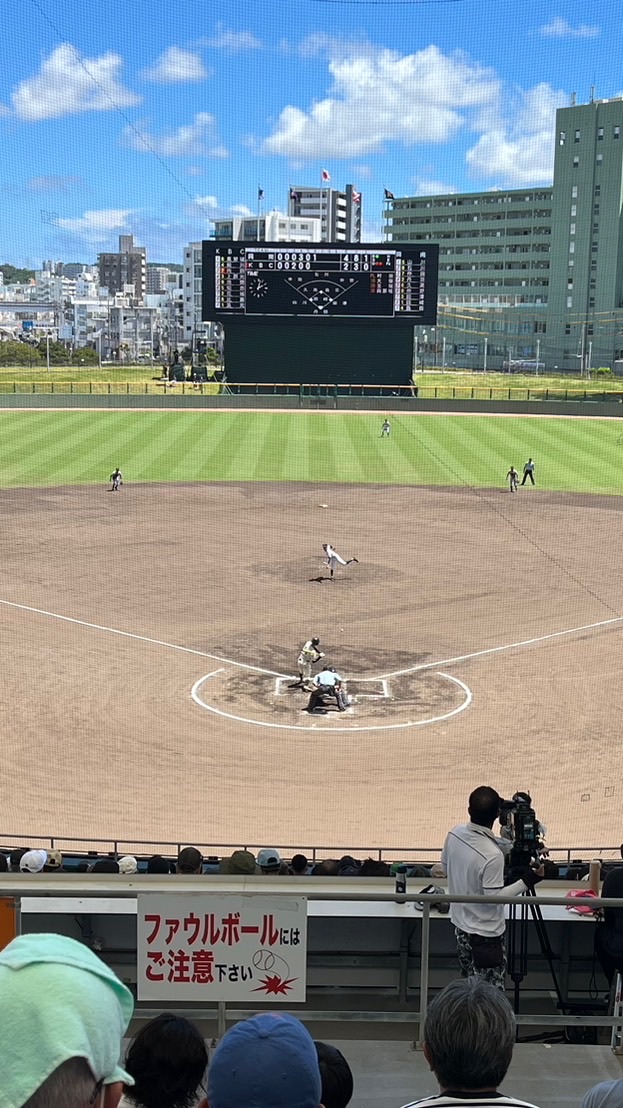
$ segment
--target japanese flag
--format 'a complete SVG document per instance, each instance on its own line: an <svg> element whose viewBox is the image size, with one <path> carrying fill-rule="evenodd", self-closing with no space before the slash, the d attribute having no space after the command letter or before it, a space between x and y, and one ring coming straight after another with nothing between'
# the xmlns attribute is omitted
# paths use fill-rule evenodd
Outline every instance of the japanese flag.
<svg viewBox="0 0 623 1108"><path fill-rule="evenodd" d="M329 173L326 169L322 169L321 174L321 178L323 182L327 182L331 180L331 177Z"/></svg>

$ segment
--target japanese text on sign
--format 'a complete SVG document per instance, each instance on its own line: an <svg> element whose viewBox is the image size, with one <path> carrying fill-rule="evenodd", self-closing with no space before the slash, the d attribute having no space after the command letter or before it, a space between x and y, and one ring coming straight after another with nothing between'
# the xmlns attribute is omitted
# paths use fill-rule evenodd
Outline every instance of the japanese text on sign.
<svg viewBox="0 0 623 1108"><path fill-rule="evenodd" d="M184 896L149 894L138 896L138 999L168 998L222 1001L284 1000L297 1002L305 999L307 903L304 897L268 897L249 894L236 896L228 895L193 894Z"/></svg>

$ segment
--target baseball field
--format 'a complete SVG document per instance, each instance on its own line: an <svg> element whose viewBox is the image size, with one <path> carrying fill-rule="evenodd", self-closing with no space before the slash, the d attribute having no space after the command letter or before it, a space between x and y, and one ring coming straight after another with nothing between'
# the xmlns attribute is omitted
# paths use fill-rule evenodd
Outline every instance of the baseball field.
<svg viewBox="0 0 623 1108"><path fill-rule="evenodd" d="M505 795L529 790L551 846L601 846L620 841L621 763L619 726L623 697L618 671L623 631L623 584L619 535L623 519L623 426L619 420L389 413L391 435L381 439L383 413L30 411L0 414L2 689L6 737L3 764L3 829L6 834L299 847L416 849L438 847L449 824L463 817L467 793L478 783L491 783ZM304 693L288 689L299 648L311 634L319 635L327 658L345 678L353 703L347 713L309 717ZM511 462L521 471L529 456L536 462L536 485L509 492L504 479ZM322 542L357 560L329 580L322 559ZM119 465L124 487L110 494L107 478Z"/></svg>

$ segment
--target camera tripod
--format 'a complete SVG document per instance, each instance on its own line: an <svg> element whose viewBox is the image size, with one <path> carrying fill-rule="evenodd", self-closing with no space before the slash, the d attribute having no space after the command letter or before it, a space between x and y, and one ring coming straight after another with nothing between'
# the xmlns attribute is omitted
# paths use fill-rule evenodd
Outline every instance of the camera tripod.
<svg viewBox="0 0 623 1108"><path fill-rule="evenodd" d="M509 919L507 972L514 984L513 1006L515 1014L519 1014L520 1004L520 986L528 971L528 913L530 913L540 945L542 955L548 963L550 972L560 1012L565 1013L565 1004L554 964L555 955L550 942L541 910L536 897L536 892L532 890L524 893L520 904L510 904ZM519 915L516 913L519 906Z"/></svg>

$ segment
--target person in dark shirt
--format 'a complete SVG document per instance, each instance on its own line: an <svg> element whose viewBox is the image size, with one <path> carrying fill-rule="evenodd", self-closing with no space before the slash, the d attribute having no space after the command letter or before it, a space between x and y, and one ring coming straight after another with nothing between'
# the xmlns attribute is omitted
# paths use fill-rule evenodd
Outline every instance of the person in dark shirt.
<svg viewBox="0 0 623 1108"><path fill-rule="evenodd" d="M603 921L598 924L595 936L595 949L606 978L611 986L617 971L623 972L623 908L603 908ZM601 892L602 897L623 898L623 864L609 871L604 880Z"/></svg>

